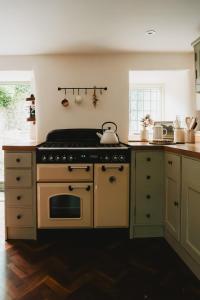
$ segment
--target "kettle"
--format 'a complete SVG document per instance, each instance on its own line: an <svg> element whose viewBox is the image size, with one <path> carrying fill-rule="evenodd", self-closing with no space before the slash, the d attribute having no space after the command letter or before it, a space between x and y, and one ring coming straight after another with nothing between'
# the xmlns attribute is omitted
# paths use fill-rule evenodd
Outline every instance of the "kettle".
<svg viewBox="0 0 200 300"><path fill-rule="evenodd" d="M119 143L119 139L117 133L117 125L113 122L106 122L102 124L102 128L103 134L102 134L98 132L96 132L97 136L101 139L100 142L102 144L117 144ZM114 130L109 127L106 129L105 130L105 126L106 124L113 124L115 128Z"/></svg>

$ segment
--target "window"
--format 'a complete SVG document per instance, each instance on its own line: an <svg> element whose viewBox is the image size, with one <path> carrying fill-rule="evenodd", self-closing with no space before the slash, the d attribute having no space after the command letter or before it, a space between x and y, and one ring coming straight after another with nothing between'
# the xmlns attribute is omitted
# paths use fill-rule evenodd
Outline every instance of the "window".
<svg viewBox="0 0 200 300"><path fill-rule="evenodd" d="M3 145L5 140L7 141L10 139L11 141L19 139L23 140L30 137L30 122L26 121L29 113L28 108L28 104L25 100L31 93L31 82L22 82L14 83L10 82L6 83L4 82L0 82L0 147ZM0 151L0 190L4 188L2 182L4 181L3 168L4 170L3 163L3 151Z"/></svg>
<svg viewBox="0 0 200 300"><path fill-rule="evenodd" d="M140 122L143 117L147 114L150 114L151 118L155 121L161 121L163 116L163 85L133 85L130 87L129 112L129 138L133 137L134 136L132 135L139 134L141 125Z"/></svg>

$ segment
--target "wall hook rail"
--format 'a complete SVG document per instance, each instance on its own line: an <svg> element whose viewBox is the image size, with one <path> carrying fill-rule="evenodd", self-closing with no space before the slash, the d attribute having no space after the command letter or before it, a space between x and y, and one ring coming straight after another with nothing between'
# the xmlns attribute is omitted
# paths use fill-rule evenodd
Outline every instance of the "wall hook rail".
<svg viewBox="0 0 200 300"><path fill-rule="evenodd" d="M97 90L104 91L102 90L106 91L109 89L106 87L80 87L82 88L78 87L77 88L71 87L73 88L69 87L71 88L67 87L58 87L58 91L64 90L66 92L68 90L73 90L73 92L76 90L86 90L84 91L91 90L95 90L93 89Z"/></svg>

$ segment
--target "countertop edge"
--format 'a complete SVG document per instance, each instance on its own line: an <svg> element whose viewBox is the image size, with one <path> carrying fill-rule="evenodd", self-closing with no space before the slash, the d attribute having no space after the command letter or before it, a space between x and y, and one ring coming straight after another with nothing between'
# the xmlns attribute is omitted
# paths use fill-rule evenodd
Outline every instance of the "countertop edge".
<svg viewBox="0 0 200 300"><path fill-rule="evenodd" d="M146 143L146 144L138 142L135 143L133 142L128 144L131 149L136 151L139 150L147 150L149 151L154 150L161 150L170 152L195 158L200 159L200 143L194 144L167 145L160 145L150 144ZM185 150L184 148L185 146Z"/></svg>
<svg viewBox="0 0 200 300"><path fill-rule="evenodd" d="M36 146L37 145L3 145L2 148L2 150L18 151L31 151L35 150Z"/></svg>

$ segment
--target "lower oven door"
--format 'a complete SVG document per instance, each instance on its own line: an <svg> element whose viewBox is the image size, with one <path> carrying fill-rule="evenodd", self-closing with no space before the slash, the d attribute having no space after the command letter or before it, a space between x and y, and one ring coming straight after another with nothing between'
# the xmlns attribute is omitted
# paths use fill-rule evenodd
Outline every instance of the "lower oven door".
<svg viewBox="0 0 200 300"><path fill-rule="evenodd" d="M70 228L93 227L93 184L91 183L38 183L37 188L37 202L38 224L38 228Z"/></svg>

